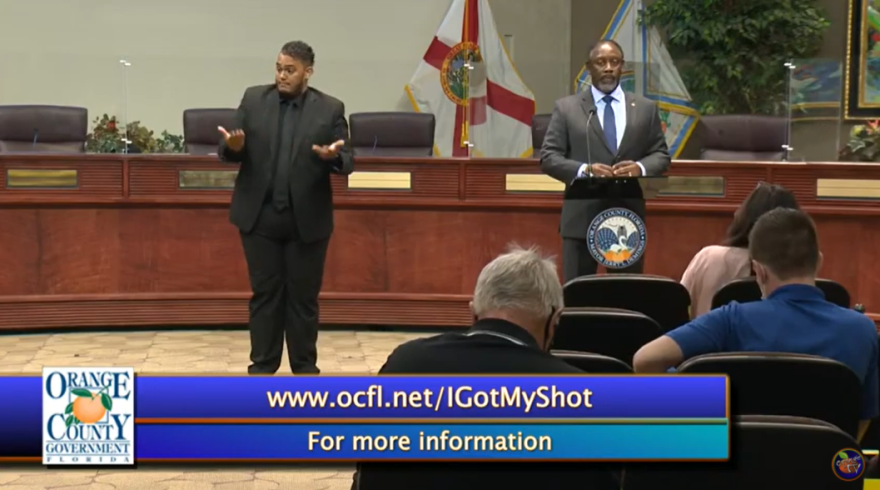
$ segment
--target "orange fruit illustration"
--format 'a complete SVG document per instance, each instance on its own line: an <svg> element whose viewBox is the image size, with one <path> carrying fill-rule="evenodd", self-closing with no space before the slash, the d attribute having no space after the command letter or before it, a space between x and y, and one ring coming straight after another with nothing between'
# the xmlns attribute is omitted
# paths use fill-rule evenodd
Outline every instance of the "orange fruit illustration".
<svg viewBox="0 0 880 490"><path fill-rule="evenodd" d="M617 252L612 251L608 251L604 253L604 258L610 262L622 262L628 260L632 255L631 251L626 250L622 250Z"/></svg>
<svg viewBox="0 0 880 490"><path fill-rule="evenodd" d="M842 472L846 474L853 474L858 470L859 466L859 462L853 459L847 459L840 462L839 467Z"/></svg>
<svg viewBox="0 0 880 490"><path fill-rule="evenodd" d="M106 413L106 409L102 404L101 396L95 396L91 397L81 396L74 399L72 412L74 417L81 423L86 424L92 424L101 420Z"/></svg>

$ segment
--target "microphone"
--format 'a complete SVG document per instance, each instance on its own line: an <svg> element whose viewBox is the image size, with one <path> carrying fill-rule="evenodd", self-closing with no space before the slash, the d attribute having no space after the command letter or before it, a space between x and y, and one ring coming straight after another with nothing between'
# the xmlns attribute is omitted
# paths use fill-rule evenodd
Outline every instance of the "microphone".
<svg viewBox="0 0 880 490"><path fill-rule="evenodd" d="M32 146L35 147L38 141L39 134L39 130L38 128L34 128L33 131L33 139Z"/></svg>
<svg viewBox="0 0 880 490"><path fill-rule="evenodd" d="M593 177L591 169L592 161L591 153L590 134L590 126L592 118L596 111L593 107L589 112L586 127L587 128L585 134L586 138L587 150L587 175L590 179ZM575 178L572 183L580 178L580 174L576 174Z"/></svg>
<svg viewBox="0 0 880 490"><path fill-rule="evenodd" d="M587 149L588 153L587 156L588 174L590 178L594 177L592 176L592 166L590 136L590 127L592 118L596 112L596 108L594 107L589 111L586 128L586 137Z"/></svg>

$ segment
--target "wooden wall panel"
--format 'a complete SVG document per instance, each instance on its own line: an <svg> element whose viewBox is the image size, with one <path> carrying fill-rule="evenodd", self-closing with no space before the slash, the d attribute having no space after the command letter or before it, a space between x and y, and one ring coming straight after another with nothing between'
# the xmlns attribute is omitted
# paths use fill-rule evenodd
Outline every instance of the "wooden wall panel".
<svg viewBox="0 0 880 490"><path fill-rule="evenodd" d="M60 156L53 154L9 154L0 159L0 183L3 190L0 194L0 203L32 203L84 201L99 202L106 202L122 197L125 178L124 167L114 155L66 155ZM36 171L59 170L76 170L77 188L13 188L7 180L10 171L22 171L20 170Z"/></svg>
<svg viewBox="0 0 880 490"><path fill-rule="evenodd" d="M104 190L0 190L0 247L5 257L0 272L0 329L65 327L240 324L246 322L249 292L247 271L237 230L228 221L229 190L179 190L176 179L180 170L235 169L205 157L135 156L128 158L43 156L36 164L59 169L82 164L82 170L120 176L116 197ZM406 170L413 174L413 188L406 192L382 190L348 190L346 177L333 177L337 194L336 228L329 250L321 306L323 323L462 326L471 321L467 304L481 268L510 244L537 245L556 256L561 269L558 227L561 198L558 193L510 193L505 190L505 174L537 173L537 162L530 160L404 160L358 159L357 169L380 172ZM825 262L821 275L840 282L871 312L880 312L880 282L875 251L880 247L880 210L869 198L840 200L816 199L815 178L880 179L880 167L852 169L846 166L700 162L676 162L670 175L724 177L724 196L666 196L648 202L648 245L645 272L679 279L689 261L702 247L720 242L738 203L762 180L786 182L817 221ZM0 168L21 164L20 157L0 155Z"/></svg>

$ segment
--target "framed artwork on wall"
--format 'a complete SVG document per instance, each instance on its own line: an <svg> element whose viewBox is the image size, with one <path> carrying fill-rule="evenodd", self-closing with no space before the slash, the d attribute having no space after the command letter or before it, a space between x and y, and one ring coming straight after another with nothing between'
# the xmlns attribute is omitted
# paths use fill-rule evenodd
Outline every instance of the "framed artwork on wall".
<svg viewBox="0 0 880 490"><path fill-rule="evenodd" d="M849 8L845 87L845 119L850 120L880 119L880 0L849 0Z"/></svg>

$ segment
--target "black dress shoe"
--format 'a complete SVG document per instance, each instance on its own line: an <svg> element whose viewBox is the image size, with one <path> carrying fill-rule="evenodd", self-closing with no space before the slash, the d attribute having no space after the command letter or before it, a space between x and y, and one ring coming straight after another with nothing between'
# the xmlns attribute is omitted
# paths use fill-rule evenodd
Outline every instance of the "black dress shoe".
<svg viewBox="0 0 880 490"><path fill-rule="evenodd" d="M314 367L309 367L299 368L292 370L295 375L320 375L320 368Z"/></svg>

